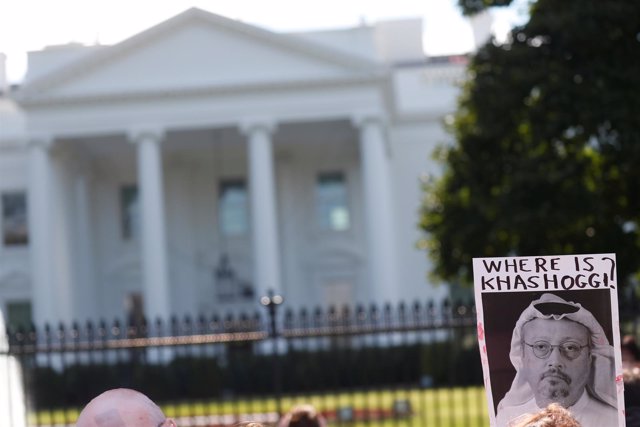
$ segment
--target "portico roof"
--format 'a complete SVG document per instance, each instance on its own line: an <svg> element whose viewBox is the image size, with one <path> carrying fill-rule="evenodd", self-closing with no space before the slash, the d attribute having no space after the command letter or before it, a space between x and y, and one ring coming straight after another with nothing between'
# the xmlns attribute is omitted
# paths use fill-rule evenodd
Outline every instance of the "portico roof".
<svg viewBox="0 0 640 427"><path fill-rule="evenodd" d="M18 102L25 107L52 104L128 98L144 98L205 91L211 93L241 90L262 90L266 87L284 88L305 85L334 84L376 80L384 75L384 66L367 58L356 56L294 36L276 33L193 7L176 16L110 47L95 51L27 83L16 95Z"/></svg>

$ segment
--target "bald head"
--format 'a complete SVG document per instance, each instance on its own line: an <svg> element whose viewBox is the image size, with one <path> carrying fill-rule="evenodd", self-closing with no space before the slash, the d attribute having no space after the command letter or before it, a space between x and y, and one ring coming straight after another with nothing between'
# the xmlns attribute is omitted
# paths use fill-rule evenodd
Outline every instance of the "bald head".
<svg viewBox="0 0 640 427"><path fill-rule="evenodd" d="M166 419L160 408L142 393L129 389L114 389L102 393L87 404L80 414L75 427L142 427L175 426L172 420Z"/></svg>

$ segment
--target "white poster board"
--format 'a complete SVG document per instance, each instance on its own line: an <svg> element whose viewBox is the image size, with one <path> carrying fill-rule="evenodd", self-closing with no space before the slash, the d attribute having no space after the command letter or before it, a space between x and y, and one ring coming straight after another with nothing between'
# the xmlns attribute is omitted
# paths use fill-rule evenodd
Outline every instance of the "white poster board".
<svg viewBox="0 0 640 427"><path fill-rule="evenodd" d="M478 335L491 427L508 427L510 422L522 415L536 412L550 402L558 402L566 406L584 427L621 427L625 425L617 293L616 254L595 254L588 255L488 258L473 258L473 266Z"/></svg>

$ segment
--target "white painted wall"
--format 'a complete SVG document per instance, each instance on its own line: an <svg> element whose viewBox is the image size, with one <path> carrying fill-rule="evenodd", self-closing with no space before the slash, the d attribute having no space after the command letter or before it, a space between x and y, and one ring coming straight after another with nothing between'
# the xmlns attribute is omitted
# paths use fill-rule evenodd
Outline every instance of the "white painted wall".
<svg viewBox="0 0 640 427"><path fill-rule="evenodd" d="M315 126L316 132L305 132L303 127L298 127L298 133L290 132L287 143L281 145L278 157L278 185L280 212L280 227L282 239L284 290L288 300L294 304L313 306L326 303L326 288L335 277L348 278L352 283L352 301L367 301L371 298L366 289L367 278L363 267L365 254L363 236L364 230L362 204L362 189L359 172L359 152L357 148L357 134L350 124L344 123ZM351 228L340 232L322 230L317 221L315 207L315 186L318 173L333 171L344 171L350 200ZM323 137L323 126L327 135L335 137L328 139Z"/></svg>
<svg viewBox="0 0 640 427"><path fill-rule="evenodd" d="M439 121L434 121L408 123L395 127L391 130L392 152L392 171L394 191L395 216L397 221L396 234L396 249L399 261L398 283L402 290L400 293L405 301L419 300L423 302L431 298L444 298L448 292L446 286L437 286L428 280L427 275L431 266L425 251L417 249L416 244L422 234L418 227L420 206L423 195L420 180L425 175L439 173L439 167L432 157L432 152L437 145L447 143L449 137L443 130Z"/></svg>
<svg viewBox="0 0 640 427"><path fill-rule="evenodd" d="M16 356L7 355L9 348L8 338L5 334L6 326L0 315L0 412L3 416L3 423L10 427L22 427L26 426L26 407L25 396L20 364Z"/></svg>
<svg viewBox="0 0 640 427"><path fill-rule="evenodd" d="M97 46L86 46L75 43L71 43L65 45L49 46L42 50L38 51L33 51L28 53L28 62L27 73L25 77L25 83L35 80L71 62L79 59L88 54L107 48L107 46L95 45Z"/></svg>

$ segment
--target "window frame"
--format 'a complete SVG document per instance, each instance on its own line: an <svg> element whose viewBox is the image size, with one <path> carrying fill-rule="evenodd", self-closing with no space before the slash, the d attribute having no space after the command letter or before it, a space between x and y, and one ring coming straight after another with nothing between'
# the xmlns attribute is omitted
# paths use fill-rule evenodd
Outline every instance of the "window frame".
<svg viewBox="0 0 640 427"><path fill-rule="evenodd" d="M313 215L314 227L319 233L336 234L341 234L350 233L354 230L353 215L353 202L351 197L352 191L348 170L335 169L322 169L315 172L313 184ZM347 223L345 228L337 228L332 226L330 218L327 218L327 224L325 224L321 215L319 194L322 176L328 177L332 175L341 177L344 190L344 207L347 213Z"/></svg>
<svg viewBox="0 0 640 427"><path fill-rule="evenodd" d="M19 250L28 248L31 240L31 231L29 225L29 205L28 194L25 189L17 188L9 188L0 190L0 225L2 232L2 238L1 243L2 247L8 250ZM16 196L14 195L22 196L24 200L24 216L25 238L24 242L12 243L7 241L7 236L5 232L6 221L5 214L5 197L8 196Z"/></svg>
<svg viewBox="0 0 640 427"><path fill-rule="evenodd" d="M14 326L21 327L26 330L31 327L34 321L33 302L29 299L11 299L4 302L4 307L6 315L6 326L8 327L13 325L11 317L12 313L16 314L14 310L20 307L25 308L26 306L29 315L28 324L20 324ZM14 307L12 311L12 306Z"/></svg>
<svg viewBox="0 0 640 427"><path fill-rule="evenodd" d="M118 186L118 202L118 224L120 240L126 244L134 243L139 241L141 236L142 219L141 210L140 189L137 183L120 183ZM134 223L137 220L133 217L131 223L128 228L126 224L128 212L126 212L127 206L125 203L125 192L132 189L135 190L137 202L138 227L137 234L136 232ZM128 233L126 228L130 229Z"/></svg>
<svg viewBox="0 0 640 427"><path fill-rule="evenodd" d="M251 203L247 179L240 176L218 178L216 205L216 220L217 233L221 239L230 239L235 240L249 238L251 231ZM237 231L230 231L225 228L223 208L223 198L225 190L225 185L227 188L240 187L244 190L244 220L243 225L244 229Z"/></svg>

